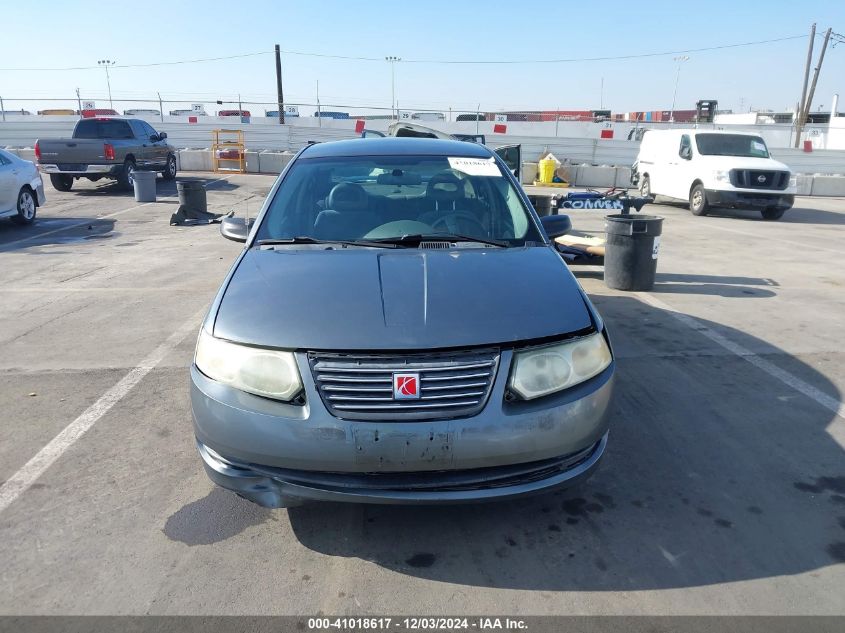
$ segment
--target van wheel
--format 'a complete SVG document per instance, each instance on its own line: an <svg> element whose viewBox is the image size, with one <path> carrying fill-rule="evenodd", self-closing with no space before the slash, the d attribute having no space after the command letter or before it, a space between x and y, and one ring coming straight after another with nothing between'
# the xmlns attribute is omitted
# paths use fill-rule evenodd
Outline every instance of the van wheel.
<svg viewBox="0 0 845 633"><path fill-rule="evenodd" d="M692 215L701 216L707 215L709 207L703 185L697 184L692 189L690 193L690 199L689 204Z"/></svg>
<svg viewBox="0 0 845 633"><path fill-rule="evenodd" d="M52 185L57 191L66 192L70 191L73 185L73 177L68 175L58 174L50 174L50 180Z"/></svg>
<svg viewBox="0 0 845 633"><path fill-rule="evenodd" d="M780 219L785 213L786 209L781 209L774 207L769 207L771 208L762 209L761 213L763 220L770 221L775 221Z"/></svg>
<svg viewBox="0 0 845 633"><path fill-rule="evenodd" d="M640 192L643 197L651 197L650 184L650 180L648 175L643 175L641 178L640 188Z"/></svg>

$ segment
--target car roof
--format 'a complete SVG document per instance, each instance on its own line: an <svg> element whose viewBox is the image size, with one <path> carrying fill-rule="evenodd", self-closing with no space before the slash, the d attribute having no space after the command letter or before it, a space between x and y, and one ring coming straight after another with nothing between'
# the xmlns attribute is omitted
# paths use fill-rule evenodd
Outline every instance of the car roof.
<svg viewBox="0 0 845 633"><path fill-rule="evenodd" d="M312 144L303 153L301 158L346 157L350 156L409 155L453 156L488 158L493 155L490 149L482 145L470 142L424 138L402 137L384 137L346 140Z"/></svg>

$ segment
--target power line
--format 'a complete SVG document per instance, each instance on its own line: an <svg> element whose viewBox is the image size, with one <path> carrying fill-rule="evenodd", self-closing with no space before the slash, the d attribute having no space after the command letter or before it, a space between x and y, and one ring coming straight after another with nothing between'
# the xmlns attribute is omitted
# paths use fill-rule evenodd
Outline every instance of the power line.
<svg viewBox="0 0 845 633"><path fill-rule="evenodd" d="M767 44L808 38L806 34L746 42L697 48L612 56L523 60L463 60L402 58L402 63L412 64L453 65L505 65L570 63L604 61L617 61L713 51ZM139 64L118 64L114 68L139 68L221 61L273 54L274 50L226 56L186 60L145 63ZM281 54L353 61L384 62L384 57L351 56L289 50L281 50ZM80 66L76 67L50 68L0 68L0 71L15 72L62 71L98 69L98 66Z"/></svg>

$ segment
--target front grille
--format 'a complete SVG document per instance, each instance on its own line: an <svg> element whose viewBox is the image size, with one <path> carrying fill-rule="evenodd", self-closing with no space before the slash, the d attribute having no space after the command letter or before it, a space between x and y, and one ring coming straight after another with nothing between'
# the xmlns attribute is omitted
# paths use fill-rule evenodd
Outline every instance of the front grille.
<svg viewBox="0 0 845 633"><path fill-rule="evenodd" d="M379 355L357 355L318 353L309 353L308 357L315 383L325 406L335 417L352 419L411 421L472 416L482 410L491 390L499 360L499 350L488 349L479 351L437 354ZM420 399L393 399L393 376L394 372L419 374Z"/></svg>
<svg viewBox="0 0 845 633"><path fill-rule="evenodd" d="M730 180L732 185L739 188L766 189L772 189L781 190L786 189L789 183L789 172L734 169L730 171Z"/></svg>

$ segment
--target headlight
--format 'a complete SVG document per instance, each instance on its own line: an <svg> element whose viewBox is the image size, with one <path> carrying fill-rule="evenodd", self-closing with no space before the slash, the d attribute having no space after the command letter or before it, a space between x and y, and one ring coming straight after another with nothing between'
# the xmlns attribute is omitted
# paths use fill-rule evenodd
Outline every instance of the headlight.
<svg viewBox="0 0 845 633"><path fill-rule="evenodd" d="M717 170L713 172L713 178L718 182L730 182L730 176L729 171Z"/></svg>
<svg viewBox="0 0 845 633"><path fill-rule="evenodd" d="M231 343L211 336L203 327L198 340L195 357L195 364L200 371L211 379L252 394L285 401L291 400L303 387L293 352L288 352L249 347Z"/></svg>
<svg viewBox="0 0 845 633"><path fill-rule="evenodd" d="M609 348L601 332L582 338L550 346L523 351L515 352L509 380L509 388L524 399L529 400L571 387L597 375L611 364L612 358Z"/></svg>

